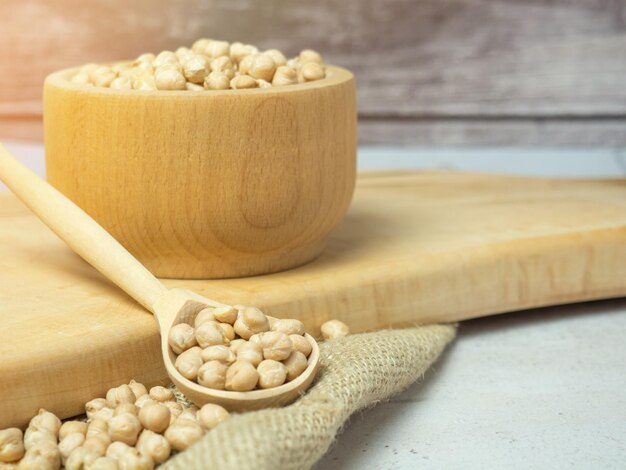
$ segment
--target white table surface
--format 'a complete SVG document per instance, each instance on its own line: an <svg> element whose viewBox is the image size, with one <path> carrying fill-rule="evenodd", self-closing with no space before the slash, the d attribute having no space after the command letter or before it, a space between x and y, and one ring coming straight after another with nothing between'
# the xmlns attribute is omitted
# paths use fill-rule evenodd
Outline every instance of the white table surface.
<svg viewBox="0 0 626 470"><path fill-rule="evenodd" d="M388 402L352 417L331 450L317 465L315 469L529 469L626 469L626 298L598 302L534 310L462 322L458 338L424 378ZM553 150L523 149L408 149L364 148L359 151L359 168L456 168L465 170L562 177L626 177L626 152L618 149L575 149ZM44 175L42 145L11 142L7 145L26 165Z"/></svg>

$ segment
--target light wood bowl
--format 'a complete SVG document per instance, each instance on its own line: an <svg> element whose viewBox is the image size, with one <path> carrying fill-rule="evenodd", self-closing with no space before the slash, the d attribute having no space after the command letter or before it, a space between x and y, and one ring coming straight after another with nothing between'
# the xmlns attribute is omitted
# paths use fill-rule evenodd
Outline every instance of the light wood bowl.
<svg viewBox="0 0 626 470"><path fill-rule="evenodd" d="M326 78L317 82L265 89L189 92L117 90L75 84L68 81L76 69L63 70L47 77L44 88L44 118L47 173L50 182L87 212L157 276L173 278L221 278L247 276L287 269L309 262L322 251L328 234L342 219L351 201L355 181L356 143L355 77L345 69L328 65Z"/></svg>

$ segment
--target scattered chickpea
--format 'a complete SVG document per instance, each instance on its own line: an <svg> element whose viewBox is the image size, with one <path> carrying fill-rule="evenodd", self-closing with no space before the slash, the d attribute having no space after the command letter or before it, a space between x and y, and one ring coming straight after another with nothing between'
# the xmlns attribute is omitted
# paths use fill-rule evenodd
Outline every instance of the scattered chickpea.
<svg viewBox="0 0 626 470"><path fill-rule="evenodd" d="M107 449L105 456L113 459L118 460L121 455L132 450L132 447L120 441L116 441L111 443Z"/></svg>
<svg viewBox="0 0 626 470"><path fill-rule="evenodd" d="M194 55L194 51L186 47L179 47L175 52L176 57L180 60L178 61L184 61L185 59Z"/></svg>
<svg viewBox="0 0 626 470"><path fill-rule="evenodd" d="M22 458L24 456L25 450L22 431L17 428L9 428L0 431L0 462L6 463L15 462Z"/></svg>
<svg viewBox="0 0 626 470"><path fill-rule="evenodd" d="M112 458L108 457L98 457L88 468L88 470L119 470L118 466L117 461Z"/></svg>
<svg viewBox="0 0 626 470"><path fill-rule="evenodd" d="M78 433L85 435L87 431L87 423L80 421L65 421L62 425L59 431L59 439L62 440L69 434Z"/></svg>
<svg viewBox="0 0 626 470"><path fill-rule="evenodd" d="M174 400L174 396L173 392L169 389L161 386L156 386L151 388L149 394L151 398L158 402L162 402Z"/></svg>
<svg viewBox="0 0 626 470"><path fill-rule="evenodd" d="M59 442L58 446L61 458L64 465L66 460L73 450L79 447L84 443L85 439L85 435L79 432L75 432L66 436Z"/></svg>
<svg viewBox="0 0 626 470"><path fill-rule="evenodd" d="M305 49L300 52L298 57L299 61L303 64L312 62L320 64L322 63L322 59L321 55L317 52L311 49Z"/></svg>
<svg viewBox="0 0 626 470"><path fill-rule="evenodd" d="M153 398L146 394L138 398L135 404L140 409L148 404L152 403L156 403L156 402Z"/></svg>
<svg viewBox="0 0 626 470"><path fill-rule="evenodd" d="M38 430L43 429L47 430L57 438L62 424L60 419L54 414L42 408L38 412L38 414L31 419L28 427L34 429Z"/></svg>
<svg viewBox="0 0 626 470"><path fill-rule="evenodd" d="M226 390L239 391L246 391L253 390L257 384L259 378L259 374L254 366L249 362L241 360L238 360L229 366L226 373L225 388Z"/></svg>
<svg viewBox="0 0 626 470"><path fill-rule="evenodd" d="M111 389L107 392L106 396L106 400L113 408L120 404L125 403L134 403L137 398L128 384L124 384L117 387Z"/></svg>
<svg viewBox="0 0 626 470"><path fill-rule="evenodd" d="M305 357L309 356L312 350L312 347L310 343L304 336L291 334L293 335L289 335L292 342L293 349L302 353Z"/></svg>
<svg viewBox="0 0 626 470"><path fill-rule="evenodd" d="M171 453L171 447L169 442L165 437L150 430L146 429L140 435L136 445L137 450L142 454L148 456L158 465L168 459Z"/></svg>
<svg viewBox="0 0 626 470"><path fill-rule="evenodd" d="M209 62L205 56L198 54L186 57L182 65L184 76L187 80L193 83L199 84L203 83L205 78L209 72Z"/></svg>
<svg viewBox="0 0 626 470"><path fill-rule="evenodd" d="M55 442L44 441L32 448L27 450L23 457L19 462L17 466L17 470L58 470L61 465L61 456L58 448ZM72 470L71 468L66 466L67 470Z"/></svg>
<svg viewBox="0 0 626 470"><path fill-rule="evenodd" d="M103 433L98 435L92 436L86 439L81 447L91 450L99 456L105 456L106 450L111 443L111 439Z"/></svg>
<svg viewBox="0 0 626 470"><path fill-rule="evenodd" d="M261 79L272 82L271 81L276 70L276 64L270 55L263 54L259 54L251 57L253 58L248 74L252 77L256 79Z"/></svg>
<svg viewBox="0 0 626 470"><path fill-rule="evenodd" d="M339 320L334 319L326 322L321 325L321 331L322 335L325 340L330 340L346 336L349 334L349 329L347 325Z"/></svg>
<svg viewBox="0 0 626 470"><path fill-rule="evenodd" d="M229 88L231 81L225 73L219 72L211 72L206 78L204 83L204 87L209 90L225 90Z"/></svg>
<svg viewBox="0 0 626 470"><path fill-rule="evenodd" d="M206 404L198 411L197 415L199 424L207 430L210 430L214 428L219 424L224 421L230 418L230 414L226 409L219 405L215 404Z"/></svg>
<svg viewBox="0 0 626 470"><path fill-rule="evenodd" d="M91 437L95 435L102 434L108 435L109 423L100 419L96 418L89 422L86 434L87 438Z"/></svg>
<svg viewBox="0 0 626 470"><path fill-rule="evenodd" d="M229 343L229 347L231 351L232 351L236 354L240 346L247 343L248 342L244 339L239 338L234 340Z"/></svg>
<svg viewBox="0 0 626 470"><path fill-rule="evenodd" d="M169 426L164 435L170 444L171 448L179 451L183 451L201 438L204 433L203 429L197 422L179 418Z"/></svg>
<svg viewBox="0 0 626 470"><path fill-rule="evenodd" d="M120 414L125 413L127 412L136 415L134 416L138 415L139 409L135 404L129 403L123 403L119 405L113 411L113 416L116 416Z"/></svg>
<svg viewBox="0 0 626 470"><path fill-rule="evenodd" d="M298 351L293 351L287 359L283 361L287 374L287 380L292 381L304 372L308 366L307 358L302 352Z"/></svg>
<svg viewBox="0 0 626 470"><path fill-rule="evenodd" d="M298 75L296 70L288 66L283 66L278 67L276 71L272 80L272 85L277 86L281 86L290 85L298 83Z"/></svg>
<svg viewBox="0 0 626 470"><path fill-rule="evenodd" d="M146 91L157 90L155 79L151 72L146 71L146 72L138 75L134 78L133 83L133 89Z"/></svg>
<svg viewBox="0 0 626 470"><path fill-rule="evenodd" d="M227 364L218 360L210 360L201 366L198 372L198 384L212 389L221 390L225 389L226 373L228 368Z"/></svg>
<svg viewBox="0 0 626 470"><path fill-rule="evenodd" d="M281 332L287 335L292 335L294 334L299 335L304 335L305 331L304 325L301 321L294 319L280 319L272 323L271 330Z"/></svg>
<svg viewBox="0 0 626 470"><path fill-rule="evenodd" d="M118 461L118 466L119 470L154 470L154 463L150 457L142 454L137 450L138 449L133 448L131 450L121 455Z"/></svg>
<svg viewBox="0 0 626 470"><path fill-rule="evenodd" d="M231 60L228 56L222 56L216 58L212 60L210 64L210 68L212 72L220 72L227 76L231 80L235 75L235 69ZM234 310L232 307L221 307L221 309ZM224 321L219 319L218 319L218 321Z"/></svg>
<svg viewBox="0 0 626 470"><path fill-rule="evenodd" d="M264 359L257 367L258 377L259 375L258 382L259 387L264 389L277 387L281 385L286 381L287 371L284 365L280 362L270 359Z"/></svg>
<svg viewBox="0 0 626 470"><path fill-rule="evenodd" d="M138 417L141 424L145 429L153 432L160 433L164 432L166 430L170 423L172 413L170 409L163 404L154 403L143 407L140 411Z"/></svg>
<svg viewBox="0 0 626 470"><path fill-rule="evenodd" d="M138 399L143 396L147 395L147 388L141 383L134 381L136 380L131 380L128 385L133 392L136 398Z"/></svg>
<svg viewBox="0 0 626 470"><path fill-rule="evenodd" d="M244 57L258 53L258 48L252 45L246 44L240 42L236 42L231 44L230 53L230 57L233 63L239 64Z"/></svg>
<svg viewBox="0 0 626 470"><path fill-rule="evenodd" d="M109 404L105 398L98 398L91 400L85 404L85 409L87 416L89 420L93 419L96 413L102 409L109 407Z"/></svg>
<svg viewBox="0 0 626 470"><path fill-rule="evenodd" d="M92 418L95 419L99 419L107 422L112 418L114 414L114 410L111 408L102 408L95 413Z"/></svg>
<svg viewBox="0 0 626 470"><path fill-rule="evenodd" d="M195 381L199 370L203 363L201 356L202 349L197 346L185 351L178 356L175 361L175 367L182 376L189 380Z"/></svg>
<svg viewBox="0 0 626 470"><path fill-rule="evenodd" d="M325 77L325 72L323 67L319 64L315 62L308 62L303 65L301 71L304 81L314 81L322 79Z"/></svg>
<svg viewBox="0 0 626 470"><path fill-rule="evenodd" d="M35 447L43 442L51 442L56 444L57 440L56 436L52 432L47 429L43 428L39 429L31 427L28 427L24 434L24 448L28 450Z"/></svg>
<svg viewBox="0 0 626 470"><path fill-rule="evenodd" d="M137 417L130 413L124 413L113 417L108 424L108 434L112 441L120 441L132 446L136 443L139 433L141 430L141 423Z"/></svg>
<svg viewBox="0 0 626 470"><path fill-rule="evenodd" d="M179 70L167 69L160 69L155 72L155 82L157 89L162 90L186 90L186 81L184 76Z"/></svg>

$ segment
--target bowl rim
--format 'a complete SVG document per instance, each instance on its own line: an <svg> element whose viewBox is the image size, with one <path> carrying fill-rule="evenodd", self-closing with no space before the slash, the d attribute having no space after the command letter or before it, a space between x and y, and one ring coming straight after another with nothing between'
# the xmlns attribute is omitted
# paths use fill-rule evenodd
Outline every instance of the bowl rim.
<svg viewBox="0 0 626 470"><path fill-rule="evenodd" d="M81 66L68 68L54 72L47 76L44 82L44 86L52 86L84 93L132 97L151 96L163 98L170 97L184 97L188 98L251 95L265 95L263 96L290 94L306 91L326 88L346 83L354 80L354 75L347 69L337 66L326 64L327 76L323 79L304 83L268 88L264 88L192 91L188 90L140 90L114 89L70 82L68 77L77 72ZM104 62L102 65L125 63L130 63L131 61Z"/></svg>

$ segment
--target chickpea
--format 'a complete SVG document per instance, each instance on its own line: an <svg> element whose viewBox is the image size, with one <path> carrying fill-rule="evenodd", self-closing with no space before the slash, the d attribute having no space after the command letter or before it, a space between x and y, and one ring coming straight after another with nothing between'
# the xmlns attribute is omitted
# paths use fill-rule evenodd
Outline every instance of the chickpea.
<svg viewBox="0 0 626 470"><path fill-rule="evenodd" d="M58 448L55 442L44 441L27 450L23 457L17 465L17 470L58 470L61 465L61 456ZM67 470L72 470L71 468L66 466Z"/></svg>
<svg viewBox="0 0 626 470"><path fill-rule="evenodd" d="M115 89L132 89L133 80L130 77L126 76L119 76L121 77L114 78L111 82L109 86L110 88Z"/></svg>
<svg viewBox="0 0 626 470"><path fill-rule="evenodd" d="M157 90L155 79L152 73L147 71L140 74L135 77L133 81L133 89L147 91Z"/></svg>
<svg viewBox="0 0 626 470"><path fill-rule="evenodd" d="M263 357L266 359L271 359L277 361L281 361L287 359L293 350L293 346L291 340L288 335L279 331L271 331L263 334L261 338L261 344L263 351Z"/></svg>
<svg viewBox="0 0 626 470"><path fill-rule="evenodd" d="M116 460L112 458L108 457L98 457L88 468L88 470L119 470L119 468Z"/></svg>
<svg viewBox="0 0 626 470"><path fill-rule="evenodd" d="M30 427L25 430L24 436L24 446L26 450L28 450L35 447L43 442L51 442L56 444L57 440L56 436L49 430L44 428L39 429Z"/></svg>
<svg viewBox="0 0 626 470"><path fill-rule="evenodd" d="M185 78L189 81L193 83L199 84L203 83L205 78L209 72L209 62L206 57L196 54L195 55L187 57L182 64Z"/></svg>
<svg viewBox="0 0 626 470"><path fill-rule="evenodd" d="M296 351L298 351L305 355L305 357L308 357L312 351L312 347L310 343L305 336L297 335L293 335L289 335L292 342L293 348Z"/></svg>
<svg viewBox="0 0 626 470"><path fill-rule="evenodd" d="M88 438L100 434L108 435L109 426L108 422L98 418L94 418L88 425L86 436Z"/></svg>
<svg viewBox="0 0 626 470"><path fill-rule="evenodd" d="M293 351L287 359L283 361L287 372L287 380L292 381L304 372L308 366L308 362L306 356L302 352L298 351Z"/></svg>
<svg viewBox="0 0 626 470"><path fill-rule="evenodd" d="M137 450L142 454L148 456L158 465L168 459L171 453L171 447L169 442L165 437L161 435L146 429L140 435L136 445Z"/></svg>
<svg viewBox="0 0 626 470"><path fill-rule="evenodd" d="M127 412L136 415L134 416L138 415L139 409L135 404L129 403L125 403L118 405L113 412L113 416L116 416L120 414L125 413Z"/></svg>
<svg viewBox="0 0 626 470"><path fill-rule="evenodd" d="M262 79L271 82L277 67L271 56L264 54L257 54L252 61L248 74L252 77L256 79Z"/></svg>
<svg viewBox="0 0 626 470"><path fill-rule="evenodd" d="M286 64L287 60L283 53L277 49L269 49L265 51L264 50L263 54L268 56L271 57L274 62L277 66L282 66Z"/></svg>
<svg viewBox="0 0 626 470"><path fill-rule="evenodd" d="M16 462L24 456L25 450L22 431L17 428L7 428L9 429L0 430L0 462L7 463L12 462Z"/></svg>
<svg viewBox="0 0 626 470"><path fill-rule="evenodd" d="M241 391L248 391L254 389L259 379L259 374L254 366L249 362L241 360L238 360L228 367L226 374L225 386L226 390Z"/></svg>
<svg viewBox="0 0 626 470"><path fill-rule="evenodd" d="M157 90L186 90L186 82L185 78L181 72L177 70L164 68L166 69L158 69L155 73L154 78Z"/></svg>
<svg viewBox="0 0 626 470"><path fill-rule="evenodd" d="M255 79L248 75L242 74L234 77L230 82L230 87L233 89L246 89L257 88L258 84Z"/></svg>
<svg viewBox="0 0 626 470"><path fill-rule="evenodd" d="M244 57L258 53L258 49L254 46L244 44L240 42L235 42L231 44L230 51L230 55L231 61L235 64L239 64Z"/></svg>
<svg viewBox="0 0 626 470"><path fill-rule="evenodd" d="M124 384L117 387L113 388L108 391L106 395L106 399L109 405L113 408L120 404L125 403L129 403L134 404L137 398L128 384Z"/></svg>
<svg viewBox="0 0 626 470"><path fill-rule="evenodd" d="M212 60L210 64L210 68L212 72L220 72L228 77L228 79L232 79L235 75L235 69L233 64L231 60L228 56L222 56L216 58ZM228 312L233 310L236 317L236 310L231 307L221 307L215 309L214 312L218 310ZM217 318L215 318L219 321L224 321ZM228 323L231 323L231 325L234 320Z"/></svg>
<svg viewBox="0 0 626 470"><path fill-rule="evenodd" d="M311 49L305 49L300 52L298 57L299 61L303 64L312 62L322 64L322 59L321 55L317 52Z"/></svg>
<svg viewBox="0 0 626 470"><path fill-rule="evenodd" d="M292 319L279 319L272 324L271 331L278 331L288 335L296 334L297 335L302 335L305 333L305 329L304 325L300 320Z"/></svg>
<svg viewBox="0 0 626 470"><path fill-rule="evenodd" d="M108 447L111 443L111 439L107 435L103 434L97 434L99 435L92 436L86 439L81 447L91 450L99 456L104 456Z"/></svg>
<svg viewBox="0 0 626 470"><path fill-rule="evenodd" d="M97 398L90 401L85 404L85 409L87 416L89 420L93 419L97 412L104 408L110 407L109 404L105 398Z"/></svg>
<svg viewBox="0 0 626 470"><path fill-rule="evenodd" d="M138 417L130 413L125 413L115 416L109 421L108 434L112 441L120 441L132 446L136 443L139 433L141 430L141 424Z"/></svg>
<svg viewBox="0 0 626 470"><path fill-rule="evenodd" d="M276 71L272 80L272 85L277 86L281 86L290 85L298 83L298 75L296 70L288 66L279 66Z"/></svg>
<svg viewBox="0 0 626 470"><path fill-rule="evenodd" d="M261 79L259 79L255 80L257 81L258 88L264 89L267 88L272 88L273 85L269 82L265 80Z"/></svg>
<svg viewBox="0 0 626 470"><path fill-rule="evenodd" d="M202 349L196 346L184 352L177 357L175 361L175 367L180 373L184 377L189 380L195 381L199 370L203 363L201 356Z"/></svg>
<svg viewBox="0 0 626 470"><path fill-rule="evenodd" d="M195 331L195 336L198 343L201 348L205 348L209 346L223 344L228 341L224 336L218 322L214 321L208 321L201 324Z"/></svg>
<svg viewBox="0 0 626 470"><path fill-rule="evenodd" d="M54 414L42 408L38 412L38 414L31 419L28 427L33 429L40 430L42 429L47 430L57 438L62 424L60 419Z"/></svg>
<svg viewBox="0 0 626 470"><path fill-rule="evenodd" d="M195 52L190 49L186 47L179 47L175 52L175 54L179 61L183 62L186 58L196 55L193 53Z"/></svg>
<svg viewBox="0 0 626 470"><path fill-rule="evenodd" d="M200 85L193 83L187 82L186 85L186 89L189 91L204 91L204 87L201 85Z"/></svg>
<svg viewBox="0 0 626 470"><path fill-rule="evenodd" d="M223 56L229 56L230 52L230 45L228 42L224 41L209 40L205 47L204 52L208 57L215 58Z"/></svg>
<svg viewBox="0 0 626 470"><path fill-rule="evenodd" d="M286 381L287 371L285 365L275 360L265 359L257 366L258 377L258 386L263 389L272 388L282 385Z"/></svg>
<svg viewBox="0 0 626 470"><path fill-rule="evenodd" d="M162 405L166 406L170 411L171 415L170 419L170 423L176 418L183 412L183 406L179 403L172 401L166 401L168 402L163 402Z"/></svg>
<svg viewBox="0 0 626 470"><path fill-rule="evenodd" d="M156 386L151 388L149 394L152 399L158 402L170 401L175 399L173 392L169 389L161 386Z"/></svg>
<svg viewBox="0 0 626 470"><path fill-rule="evenodd" d="M99 419L107 422L112 418L114 414L114 410L110 408L103 408L99 410L94 414L92 419Z"/></svg>
<svg viewBox="0 0 626 470"><path fill-rule="evenodd" d="M67 435L75 433L80 433L86 436L87 428L87 423L79 421L67 421L62 424L59 433L59 440L63 440Z"/></svg>
<svg viewBox="0 0 626 470"><path fill-rule="evenodd" d="M189 349L197 344L195 337L195 332L193 327L186 323L180 323L173 326L170 330L168 336L168 343L172 349L176 354L180 354L184 351Z"/></svg>
<svg viewBox="0 0 626 470"><path fill-rule="evenodd" d="M151 403L155 403L157 402L148 395L142 395L142 396L138 398L135 404L138 408L141 408Z"/></svg>
<svg viewBox="0 0 626 470"><path fill-rule="evenodd" d="M140 411L138 417L141 424L147 430L158 433L162 433L166 430L170 423L172 411L163 404L154 403L156 404L145 405Z"/></svg>
<svg viewBox="0 0 626 470"><path fill-rule="evenodd" d="M209 39L203 38L196 40L193 44L191 50L196 53L200 54L204 54L204 52L209 42Z"/></svg>
<svg viewBox="0 0 626 470"><path fill-rule="evenodd" d="M207 77L204 82L204 88L211 90L225 90L230 88L230 81L227 75L221 72L211 72Z"/></svg>
<svg viewBox="0 0 626 470"><path fill-rule="evenodd" d="M243 339L239 338L234 340L229 343L229 347L232 352L236 354L240 346L247 343L247 341Z"/></svg>
<svg viewBox="0 0 626 470"><path fill-rule="evenodd" d="M91 81L88 73L83 72L79 72L73 76L71 80L71 82L79 84L87 85L91 85Z"/></svg>
<svg viewBox="0 0 626 470"><path fill-rule="evenodd" d="M209 307L201 310L196 316L194 320L194 325L196 329L203 323L210 321L215 321L216 319L214 313L214 309Z"/></svg>
<svg viewBox="0 0 626 470"><path fill-rule="evenodd" d="M164 65L169 64L179 64L179 60L174 52L165 50L161 52L156 56L152 62L152 67L158 68Z"/></svg>
<svg viewBox="0 0 626 470"><path fill-rule="evenodd" d="M107 449L105 456L111 458L117 461L123 454L132 451L132 447L120 441L116 441L111 443Z"/></svg>
<svg viewBox="0 0 626 470"><path fill-rule="evenodd" d="M349 334L349 329L347 325L339 320L334 319L326 322L321 325L321 331L322 335L325 340L330 340L343 337Z"/></svg>
<svg viewBox="0 0 626 470"><path fill-rule="evenodd" d="M213 360L223 362L227 364L230 364L236 360L236 356L234 352L227 346L223 345L216 345L205 348L200 354L202 361L206 362L213 361Z"/></svg>
<svg viewBox="0 0 626 470"><path fill-rule="evenodd" d="M227 342L229 342L235 339L235 334L233 326L227 323L218 323L218 325L222 331L223 336L229 341Z"/></svg>
<svg viewBox="0 0 626 470"><path fill-rule="evenodd" d="M255 307L244 307L239 311L237 319L234 324L234 330L240 337L247 340L254 334L269 331L269 322L265 314ZM233 80L244 77L245 76L240 76Z"/></svg>
<svg viewBox="0 0 626 470"><path fill-rule="evenodd" d="M211 360L202 365L199 370L197 380L200 385L217 390L222 390L225 388L226 374L228 367L226 363L216 360Z"/></svg>
<svg viewBox="0 0 626 470"><path fill-rule="evenodd" d="M237 361L245 361L251 363L255 368L263 359L263 353L262 349L260 345L248 342L239 347L237 351Z"/></svg>
<svg viewBox="0 0 626 470"><path fill-rule="evenodd" d="M204 404L197 413L198 419L199 424L207 430L210 430L214 428L219 424L224 421L229 419L230 415L228 411L220 405L214 404Z"/></svg>
<svg viewBox="0 0 626 470"><path fill-rule="evenodd" d="M164 435L170 444L171 448L180 451L184 450L199 440L203 436L204 432L201 426L197 422L179 418L169 426Z"/></svg>
<svg viewBox="0 0 626 470"><path fill-rule="evenodd" d="M66 436L59 442L58 447L61 457L63 463L65 464L66 459L67 459L73 450L79 447L84 443L85 439L85 435L79 432L75 432Z"/></svg>
<svg viewBox="0 0 626 470"><path fill-rule="evenodd" d="M302 76L305 82L319 80L325 78L325 72L323 67L319 64L315 62L308 62L303 65L301 71Z"/></svg>
<svg viewBox="0 0 626 470"><path fill-rule="evenodd" d="M154 463L150 457L146 455L141 454L137 449L132 448L131 450L123 454L119 457L118 464L118 470L154 470Z"/></svg>

